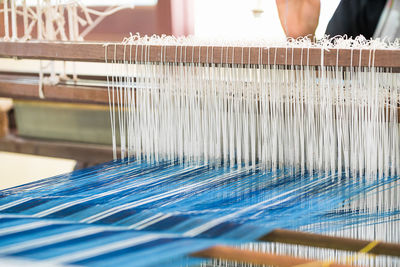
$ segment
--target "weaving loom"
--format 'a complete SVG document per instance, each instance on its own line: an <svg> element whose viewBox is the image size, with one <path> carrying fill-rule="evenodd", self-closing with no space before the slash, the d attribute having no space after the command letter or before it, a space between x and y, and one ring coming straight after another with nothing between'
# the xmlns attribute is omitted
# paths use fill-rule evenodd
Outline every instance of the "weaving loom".
<svg viewBox="0 0 400 267"><path fill-rule="evenodd" d="M58 83L30 87L11 82L0 89L1 95L16 98L38 98L51 101L87 102L109 104L114 160L89 168L0 191L0 260L7 265L29 264L107 266L114 264L139 266L220 265L248 264L279 266L400 266L399 187L400 156L399 129L399 83L400 51L397 43L389 45L379 41L340 38L312 43L307 39L278 44L272 44L263 40L226 42L191 38L157 37L142 37L134 34L120 43L54 42L0 42L0 57L106 63L107 72L100 87L82 86L83 80L76 77L74 85Z"/></svg>

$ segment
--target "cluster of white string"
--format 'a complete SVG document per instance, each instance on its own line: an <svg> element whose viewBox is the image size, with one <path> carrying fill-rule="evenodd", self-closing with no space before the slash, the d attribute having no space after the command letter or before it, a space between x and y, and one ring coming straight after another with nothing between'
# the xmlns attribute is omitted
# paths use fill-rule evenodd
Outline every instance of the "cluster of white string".
<svg viewBox="0 0 400 267"><path fill-rule="evenodd" d="M88 7L78 0L37 0L36 5L32 6L28 5L26 0L3 0L3 8L0 12L4 12L4 31L5 35L2 39L6 41L24 41L32 39L51 41L59 40L66 41L83 41L84 37L102 21L106 17L116 12L126 8L133 8L133 5L110 6L105 11L100 11ZM65 65L61 75L56 75L54 62L45 65L41 60L39 63L39 83L38 94L40 98L44 98L43 85L48 84L53 85L58 83L60 79L64 79L68 78L65 74ZM18 32L17 22L18 16L22 17L23 25L23 33ZM77 76L75 63L73 63L73 80L77 81ZM50 76L44 77L44 71L49 67ZM10 33L10 22L9 13L11 13L11 36ZM33 36L33 31L36 27L36 36Z"/></svg>
<svg viewBox="0 0 400 267"><path fill-rule="evenodd" d="M261 164L267 168L292 167L302 171L323 170L329 172L344 171L346 175L357 175L380 176L399 173L400 149L398 134L399 74L373 67L376 47L393 49L397 44L342 38L335 41L325 39L313 45L307 40L298 40L281 45L285 47L319 47L323 49L347 47L362 48L362 53L369 53L370 66L349 67L329 67L322 64L316 68L306 64L302 66L276 65L276 57L269 57L266 64L233 63L233 48L231 57L220 58L220 63L208 62L200 65L194 56L194 49L186 49L191 45L207 45L207 58L213 58L215 40L199 41L194 38L148 37L141 38L136 35L125 40L124 61L118 62L115 55L110 67L109 87L114 149L119 141L121 148L121 157L145 158L156 161L162 158L191 162L213 162L217 164L235 164L247 166ZM160 63L149 62L150 54L148 47L153 44L161 45ZM165 47L175 44L175 62L165 62ZM239 42L234 45L218 44L228 50L232 47L243 47L249 43ZM192 63L184 63L182 59L192 56ZM267 45L254 42L252 44L268 49ZM241 59L249 50L241 49ZM259 52L259 62L264 62ZM117 141L117 125L119 129L119 137ZM131 50L136 43L138 49ZM339 48L337 58L341 58ZM308 57L301 60L308 62ZM294 62L287 57L287 62Z"/></svg>
<svg viewBox="0 0 400 267"><path fill-rule="evenodd" d="M106 17L116 12L126 8L133 8L133 5L110 6L106 10L102 11L87 7L80 0L38 0L35 6L28 5L26 0L3 0L3 8L0 12L4 12L4 25L5 33L4 40L14 40L12 41L34 39L43 40L82 41L86 35ZM18 16L22 17L23 23L23 34L18 32L17 22ZM10 33L10 20L9 13L11 13L11 36ZM35 26L37 36L32 36Z"/></svg>
<svg viewBox="0 0 400 267"><path fill-rule="evenodd" d="M346 36L333 36L335 37L326 36L314 42L309 37L301 37L296 39L290 38L285 42L263 38L251 39L235 39L213 38L197 36L178 37L174 36L162 35L142 36L138 33L132 34L124 39L121 44L132 45L149 45L172 46L189 46L193 45L198 46L202 46L237 47L261 47L265 48L269 47L306 48L321 48L325 49L338 48L346 49L344 48L387 49L400 49L400 40L398 39L392 42L387 42L386 40L377 38L368 40L361 35L355 38L351 38Z"/></svg>

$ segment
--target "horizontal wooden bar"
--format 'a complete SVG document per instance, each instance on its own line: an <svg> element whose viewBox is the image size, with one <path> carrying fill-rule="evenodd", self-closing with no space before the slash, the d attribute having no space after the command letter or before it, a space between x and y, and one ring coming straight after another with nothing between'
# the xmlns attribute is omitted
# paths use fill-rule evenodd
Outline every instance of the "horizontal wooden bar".
<svg viewBox="0 0 400 267"><path fill-rule="evenodd" d="M87 86L79 85L79 79L77 85L60 83L56 85L43 85L44 99L39 98L39 92L38 77L31 74L5 73L0 73L0 97L4 97L16 99L31 99L47 101L77 102L84 103L109 104L106 77L99 76L95 77L90 76L86 77L82 76L84 82L86 78L91 79L96 79L98 86ZM400 123L400 107L398 110L398 120Z"/></svg>
<svg viewBox="0 0 400 267"><path fill-rule="evenodd" d="M108 104L108 97L107 90L97 88L78 86L52 85L47 85L43 87L43 90L45 98L41 99L39 95L38 85L24 84L20 84L16 85L12 83L0 83L0 97L6 97L16 99L34 99L52 101L75 102L89 103Z"/></svg>
<svg viewBox="0 0 400 267"><path fill-rule="evenodd" d="M269 253L264 253L246 250L225 246L221 246L219 245L191 254L192 257L206 258L213 259L219 259L259 265L263 265L281 267L303 266L307 266L320 267L327 266L327 262L310 259L301 258L285 255L280 255ZM333 263L335 262L329 262L329 267L349 267L353 265ZM305 265L310 264L312 265Z"/></svg>
<svg viewBox="0 0 400 267"><path fill-rule="evenodd" d="M61 83L54 85L43 84L43 89L44 99L39 98L39 82L38 78L28 74L0 74L0 97L4 97L16 99L33 99L51 101L76 102L87 103L108 104L109 101L107 88L105 81L105 86L92 86L72 85Z"/></svg>
<svg viewBox="0 0 400 267"><path fill-rule="evenodd" d="M373 66L388 68L400 68L400 49L379 49L375 50L359 49L334 49L267 47L213 46L139 45L127 45L112 43L64 42L31 42L0 42L0 57L34 59L97 62L123 61L138 62L168 62L197 63L260 64L279 65L340 66Z"/></svg>
<svg viewBox="0 0 400 267"><path fill-rule="evenodd" d="M108 145L87 144L75 142L63 141L47 140L21 137L14 134L8 134L8 135L0 139L0 151L36 155L41 156L61 158L77 160L77 161L89 163L92 165L101 163L112 160L112 147Z"/></svg>
<svg viewBox="0 0 400 267"><path fill-rule="evenodd" d="M331 236L311 233L294 231L282 229L276 229L260 238L259 241L277 242L289 244L302 245L323 248L337 249L342 250L355 252L359 251L372 242L365 240L360 240L348 238ZM400 257L400 244L389 243L385 242L379 242L369 253L377 255L383 255Z"/></svg>

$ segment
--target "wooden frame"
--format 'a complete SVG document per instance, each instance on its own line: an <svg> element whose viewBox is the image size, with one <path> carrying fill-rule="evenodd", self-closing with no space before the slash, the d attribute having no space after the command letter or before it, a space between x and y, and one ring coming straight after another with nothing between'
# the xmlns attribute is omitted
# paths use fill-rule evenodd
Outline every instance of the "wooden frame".
<svg viewBox="0 0 400 267"><path fill-rule="evenodd" d="M239 64L244 63L256 64L299 65L320 66L322 62L324 66L371 66L374 57L374 66L378 66L390 71L397 72L400 68L400 50L383 49L385 50L336 49L324 50L316 48L286 48L272 47L268 48L258 47L235 47L179 46L171 45L167 46L153 45L149 46L141 45L124 45L115 43L61 42L0 42L0 57L53 60L96 62L120 62L124 60L142 62L146 61L157 62L210 63ZM48 100L57 101L108 104L108 88L104 86L86 86L61 82L56 85L43 85L44 101ZM27 75L19 73L0 73L0 96L5 97L41 100L39 96L37 75ZM8 150L19 151L16 148L18 143L15 138L10 138L7 142ZM136 57L136 50L140 56L144 51L147 58ZM21 82L21 76L25 81L29 80L32 82ZM321 52L323 52L323 63L321 60ZM14 142L14 146L10 146L10 142ZM104 84L105 77L97 79L103 79ZM18 86L18 90L13 89Z"/></svg>
<svg viewBox="0 0 400 267"><path fill-rule="evenodd" d="M69 83L62 81L55 85L43 84L42 90L45 97L43 100L48 101L79 102L84 103L107 104L109 103L108 90L105 77L79 76L79 79L83 81L95 81L95 86L80 85L73 82ZM39 78L37 74L31 73L10 73L0 72L0 97L5 97L17 99L32 99L41 100L39 93ZM104 87L100 85L104 83ZM14 89L18 87L18 91Z"/></svg>
<svg viewBox="0 0 400 267"><path fill-rule="evenodd" d="M126 45L114 43L98 43L76 42L72 43L64 42L0 42L0 57L52 60L96 62L110 62L114 61L121 62L125 60L135 62L161 62L196 63L259 64L279 65L328 66L361 66L365 67L372 66L387 68L400 68L400 49L382 49L373 51L360 49L336 49L302 48L260 47L184 46L168 45L164 46L156 45ZM136 50L140 56L146 54L146 58L136 56Z"/></svg>
<svg viewBox="0 0 400 267"><path fill-rule="evenodd" d="M6 152L19 153L51 157L70 159L75 160L84 164L95 165L112 160L112 147L107 145L89 144L84 144L76 142L65 141L47 140L32 138L27 138L18 136L14 133L11 133L0 139L0 151Z"/></svg>

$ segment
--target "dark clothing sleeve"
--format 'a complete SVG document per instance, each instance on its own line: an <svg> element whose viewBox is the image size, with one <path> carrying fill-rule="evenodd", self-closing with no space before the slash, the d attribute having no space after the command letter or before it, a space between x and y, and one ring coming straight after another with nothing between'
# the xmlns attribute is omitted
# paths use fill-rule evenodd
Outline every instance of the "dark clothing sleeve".
<svg viewBox="0 0 400 267"><path fill-rule="evenodd" d="M326 34L332 37L339 35L346 35L350 37L355 37L361 34L369 40L373 35L377 26L378 22L387 0L341 0L341 1L329 23L326 30Z"/></svg>

